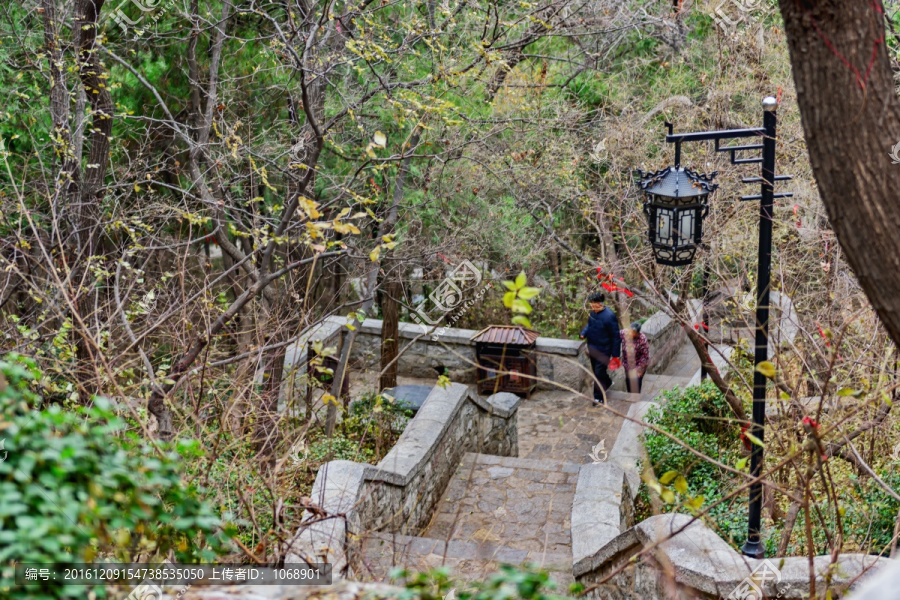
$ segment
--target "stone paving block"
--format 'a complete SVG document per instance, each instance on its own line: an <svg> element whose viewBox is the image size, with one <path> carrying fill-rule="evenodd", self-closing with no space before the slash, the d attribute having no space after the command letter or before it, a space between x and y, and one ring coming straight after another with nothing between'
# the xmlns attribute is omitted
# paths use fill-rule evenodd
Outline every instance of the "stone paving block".
<svg viewBox="0 0 900 600"><path fill-rule="evenodd" d="M545 480L547 474L546 472L524 469L518 469L515 474L517 478L525 479L536 482L540 482Z"/></svg>
<svg viewBox="0 0 900 600"><path fill-rule="evenodd" d="M497 466L495 466L488 469L492 479L498 479L505 478L511 476L515 472L514 468Z"/></svg>
<svg viewBox="0 0 900 600"><path fill-rule="evenodd" d="M474 460L477 464L491 465L495 465L500 464L504 457L494 455L480 454L473 454ZM464 461L471 461L470 454L467 454Z"/></svg>
<svg viewBox="0 0 900 600"><path fill-rule="evenodd" d="M433 552L436 546L437 540L427 538L417 537L416 536L408 546L410 553L419 554L429 554Z"/></svg>
<svg viewBox="0 0 900 600"><path fill-rule="evenodd" d="M456 558L469 558L474 557L477 549L477 544L469 542L454 539L448 542L444 553L447 557Z"/></svg>

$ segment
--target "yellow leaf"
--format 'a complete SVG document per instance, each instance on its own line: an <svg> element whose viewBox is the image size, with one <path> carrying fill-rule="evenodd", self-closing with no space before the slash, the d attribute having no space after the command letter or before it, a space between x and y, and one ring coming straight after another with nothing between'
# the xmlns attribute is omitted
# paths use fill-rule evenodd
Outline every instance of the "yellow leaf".
<svg viewBox="0 0 900 600"><path fill-rule="evenodd" d="M763 447L763 442L757 437L748 431L745 431L744 434L751 442L759 446Z"/></svg>
<svg viewBox="0 0 900 600"><path fill-rule="evenodd" d="M661 490L660 495L664 502L670 504L674 502L675 498L674 492L667 488Z"/></svg>
<svg viewBox="0 0 900 600"><path fill-rule="evenodd" d="M322 397L322 401L325 406L332 404L338 406L339 404L336 398L331 394L324 394Z"/></svg>
<svg viewBox="0 0 900 600"><path fill-rule="evenodd" d="M516 289L524 288L527 284L527 279L526 275L523 270L516 278L515 285Z"/></svg>
<svg viewBox="0 0 900 600"><path fill-rule="evenodd" d="M316 209L319 205L318 203L302 196L299 200L299 204L301 208L310 219L316 219L320 217L320 212Z"/></svg>
<svg viewBox="0 0 900 600"><path fill-rule="evenodd" d="M378 147L382 148L386 147L386 137L381 131L376 131L373 137L373 143Z"/></svg>
<svg viewBox="0 0 900 600"><path fill-rule="evenodd" d="M767 361L763 361L757 365L756 370L762 374L766 377L770 379L774 379L776 372L775 366L771 362Z"/></svg>
<svg viewBox="0 0 900 600"><path fill-rule="evenodd" d="M377 261L380 254L380 250L381 250L380 246L376 246L371 252L369 256L371 261L376 262Z"/></svg>
<svg viewBox="0 0 900 600"><path fill-rule="evenodd" d="M687 490L687 483L684 477L679 475L675 480L674 485L676 491L682 494L686 494Z"/></svg>
<svg viewBox="0 0 900 600"><path fill-rule="evenodd" d="M843 397L849 396L853 396L857 397L861 396L863 392L860 390L854 390L848 387L840 389L837 393L837 395Z"/></svg>
<svg viewBox="0 0 900 600"><path fill-rule="evenodd" d="M511 291L504 294L503 301L504 305L508 308L512 308L516 295L514 291Z"/></svg>
<svg viewBox="0 0 900 600"><path fill-rule="evenodd" d="M524 300L528 300L535 297L542 291L538 288L532 287L524 287L518 291L518 296Z"/></svg>
<svg viewBox="0 0 900 600"><path fill-rule="evenodd" d="M673 481L679 475L677 471L673 470L665 472L661 478L660 476L659 482L664 485L667 485Z"/></svg>

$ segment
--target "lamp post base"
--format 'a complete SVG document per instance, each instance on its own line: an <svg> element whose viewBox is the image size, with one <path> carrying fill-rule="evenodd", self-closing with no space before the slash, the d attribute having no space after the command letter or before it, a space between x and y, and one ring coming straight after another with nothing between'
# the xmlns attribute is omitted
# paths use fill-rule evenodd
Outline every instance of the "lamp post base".
<svg viewBox="0 0 900 600"><path fill-rule="evenodd" d="M748 540L742 547L742 554L749 557L760 559L765 558L765 548L761 541L752 541Z"/></svg>

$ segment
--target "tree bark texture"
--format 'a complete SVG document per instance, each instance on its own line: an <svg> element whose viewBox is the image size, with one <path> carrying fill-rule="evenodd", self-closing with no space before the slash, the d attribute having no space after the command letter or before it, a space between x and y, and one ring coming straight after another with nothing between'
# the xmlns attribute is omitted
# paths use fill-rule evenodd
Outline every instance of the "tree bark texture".
<svg viewBox="0 0 900 600"><path fill-rule="evenodd" d="M831 224L851 266L877 314L894 342L900 344L900 205L897 198L900 187L900 164L892 164L891 156L900 141L900 109L885 42L886 31L884 9L880 0L780 0L801 116L812 169Z"/></svg>
<svg viewBox="0 0 900 600"><path fill-rule="evenodd" d="M383 319L381 349L381 369L379 391L397 386L398 366L399 361L395 360L399 351L399 306L398 299L402 293L402 286L396 272L389 272L382 293L382 311Z"/></svg>

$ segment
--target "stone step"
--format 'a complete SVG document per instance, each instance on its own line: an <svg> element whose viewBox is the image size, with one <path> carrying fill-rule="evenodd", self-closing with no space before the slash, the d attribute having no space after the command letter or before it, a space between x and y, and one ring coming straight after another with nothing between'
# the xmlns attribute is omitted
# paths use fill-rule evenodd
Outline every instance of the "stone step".
<svg viewBox="0 0 900 600"><path fill-rule="evenodd" d="M421 535L428 538L456 540L476 544L485 543L515 550L553 555L571 555L570 513L580 465L556 460L535 460L468 453L464 457L449 483L431 521Z"/></svg>
<svg viewBox="0 0 900 600"><path fill-rule="evenodd" d="M427 556L432 555L448 559L463 560L475 560L500 564L518 565L533 563L549 571L571 571L572 565L571 555L567 553L549 553L516 549L488 542L477 542L458 540L440 540L432 538L380 532L366 534L363 547L367 555L377 553L399 557Z"/></svg>
<svg viewBox="0 0 900 600"><path fill-rule="evenodd" d="M551 578L557 585L557 592L565 593L567 586L573 583L571 554L565 553L547 553L514 549L501 545L484 542L479 543L459 540L446 541L425 537L377 532L365 534L361 544L361 560L354 561L358 567L353 576L363 580L388 581L391 571L398 566L413 572L422 572L440 567L450 568L452 578L466 582L485 581L503 565L521 566L529 562L549 572Z"/></svg>
<svg viewBox="0 0 900 600"><path fill-rule="evenodd" d="M503 468L522 469L551 472L568 473L572 473L577 474L581 465L557 460L546 460L530 459L515 457L505 457L483 454L467 453L464 458L462 465L470 464L483 465L495 465Z"/></svg>

